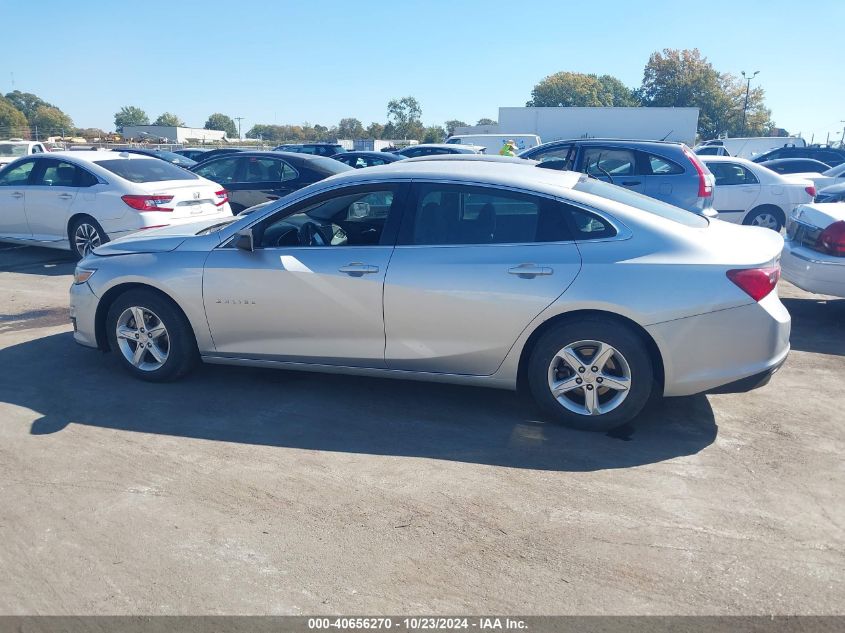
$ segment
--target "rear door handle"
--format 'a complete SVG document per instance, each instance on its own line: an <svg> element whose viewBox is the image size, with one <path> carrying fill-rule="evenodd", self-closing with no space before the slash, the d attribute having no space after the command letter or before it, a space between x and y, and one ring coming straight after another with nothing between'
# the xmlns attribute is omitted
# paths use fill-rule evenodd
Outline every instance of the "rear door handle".
<svg viewBox="0 0 845 633"><path fill-rule="evenodd" d="M621 184L625 186L631 186L640 185L642 181L623 181Z"/></svg>
<svg viewBox="0 0 845 633"><path fill-rule="evenodd" d="M352 263L339 267L339 272L347 274L351 276L362 276L366 274L370 274L377 273L379 270L378 266L365 264L358 262L352 262Z"/></svg>
<svg viewBox="0 0 845 633"><path fill-rule="evenodd" d="M15 198L19 198L17 199L24 197L24 194L21 192L14 192L10 195Z"/></svg>
<svg viewBox="0 0 845 633"><path fill-rule="evenodd" d="M540 266L535 264L525 263L508 269L508 274L516 275L522 278L531 278L542 275L553 275L553 268Z"/></svg>
<svg viewBox="0 0 845 633"><path fill-rule="evenodd" d="M278 195L266 195L267 199L273 201L277 200L281 197Z"/></svg>
<svg viewBox="0 0 845 633"><path fill-rule="evenodd" d="M63 193L58 195L58 197L62 199L70 199L74 196L71 194L67 193Z"/></svg>

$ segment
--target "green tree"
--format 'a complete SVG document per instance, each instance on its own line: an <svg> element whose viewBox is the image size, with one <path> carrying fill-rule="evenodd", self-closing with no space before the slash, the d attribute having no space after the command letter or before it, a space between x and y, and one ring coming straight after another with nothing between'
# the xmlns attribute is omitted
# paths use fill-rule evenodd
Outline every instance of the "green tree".
<svg viewBox="0 0 845 633"><path fill-rule="evenodd" d="M0 96L0 137L12 137L29 138L29 129L27 120L23 113L14 106L10 100Z"/></svg>
<svg viewBox="0 0 845 633"><path fill-rule="evenodd" d="M379 139L385 138L384 134L385 132L385 126L377 122L373 122L366 128L365 133L367 138Z"/></svg>
<svg viewBox="0 0 845 633"><path fill-rule="evenodd" d="M362 122L356 118L343 118L340 121L336 129L336 134L338 138L349 139L355 139L364 137L365 131Z"/></svg>
<svg viewBox="0 0 845 633"><path fill-rule="evenodd" d="M34 94L22 92L18 90L6 94L6 99L25 116L27 120L31 120L39 106L45 106L56 107Z"/></svg>
<svg viewBox="0 0 845 633"><path fill-rule="evenodd" d="M100 139L107 137L108 133L101 129L97 128L74 128L72 132L73 136L84 138L87 140Z"/></svg>
<svg viewBox="0 0 845 633"><path fill-rule="evenodd" d="M643 105L671 107L698 107L700 111L698 125L698 134L703 138L713 138L721 134L727 134L733 136L766 133L774 127L770 111L764 107L764 90L758 86L750 91L748 105L748 126L744 132L742 126L742 114L745 98L745 82L727 73L719 73L697 49L687 50L665 49L651 55L645 67L643 82L638 94Z"/></svg>
<svg viewBox="0 0 845 633"><path fill-rule="evenodd" d="M393 127L394 132L397 138L417 139L421 138L423 131L423 126L421 120L422 111L419 103L413 96L409 96L399 99L394 99L389 102L387 107L388 121Z"/></svg>
<svg viewBox="0 0 845 633"><path fill-rule="evenodd" d="M149 119L146 113L140 108L133 106L123 106L114 116L115 129L120 133L125 126L145 125L149 125Z"/></svg>
<svg viewBox="0 0 845 633"><path fill-rule="evenodd" d="M452 136L455 132L455 128L460 127L466 127L468 124L460 120L449 120L445 122L445 125L448 136Z"/></svg>
<svg viewBox="0 0 845 633"><path fill-rule="evenodd" d="M184 127L185 123L176 115L172 113L168 112L163 112L153 123L153 125L166 126L180 127Z"/></svg>
<svg viewBox="0 0 845 633"><path fill-rule="evenodd" d="M223 131L228 138L237 138L238 136L237 126L232 118L222 113L212 113L209 117L204 126L205 129Z"/></svg>
<svg viewBox="0 0 845 633"><path fill-rule="evenodd" d="M41 105L36 110L29 122L31 127L35 128L39 137L45 137L51 135L66 134L72 132L74 125L72 119L66 114L56 107L45 105Z"/></svg>
<svg viewBox="0 0 845 633"><path fill-rule="evenodd" d="M423 143L442 143L445 139L446 135L446 131L442 126L436 125L424 128L423 134L421 139Z"/></svg>
<svg viewBox="0 0 845 633"><path fill-rule="evenodd" d="M623 85L621 81L609 75L599 77L595 75L570 72L558 72L545 78L536 85L532 91L532 98L525 104L530 107L582 107L625 106L636 105L636 100L632 91Z"/></svg>
<svg viewBox="0 0 845 633"><path fill-rule="evenodd" d="M488 126L497 125L497 121L489 118L480 118L476 124L478 126Z"/></svg>

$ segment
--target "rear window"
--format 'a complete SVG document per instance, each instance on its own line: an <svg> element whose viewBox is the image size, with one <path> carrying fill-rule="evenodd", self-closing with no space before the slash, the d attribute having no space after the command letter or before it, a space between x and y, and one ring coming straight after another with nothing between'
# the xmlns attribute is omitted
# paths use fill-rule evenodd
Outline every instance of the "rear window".
<svg viewBox="0 0 845 633"><path fill-rule="evenodd" d="M95 163L122 178L135 183L140 183L179 180L188 180L199 179L196 175L172 164L156 158L142 159L129 159L122 158L98 161Z"/></svg>
<svg viewBox="0 0 845 633"><path fill-rule="evenodd" d="M323 173L334 174L345 172L354 169L348 165L332 158L322 157L317 157L307 162L308 166L315 170Z"/></svg>
<svg viewBox="0 0 845 633"><path fill-rule="evenodd" d="M694 213L635 192L619 186L613 185L591 178L583 178L572 189L591 194L636 208L641 210L690 227L699 228L706 228L709 224L708 219Z"/></svg>

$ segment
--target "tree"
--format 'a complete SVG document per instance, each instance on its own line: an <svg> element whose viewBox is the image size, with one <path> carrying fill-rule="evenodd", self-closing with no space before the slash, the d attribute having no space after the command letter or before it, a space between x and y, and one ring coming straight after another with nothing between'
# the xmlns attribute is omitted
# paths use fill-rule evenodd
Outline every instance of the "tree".
<svg viewBox="0 0 845 633"><path fill-rule="evenodd" d="M118 132L122 132L125 126L149 125L149 119L146 113L140 108L133 106L123 106L114 116L115 127Z"/></svg>
<svg viewBox="0 0 845 633"><path fill-rule="evenodd" d="M233 119L226 115L221 113L212 113L209 117L204 126L205 129L210 130L216 130L225 132L225 136L231 138L238 138L238 133L236 125Z"/></svg>
<svg viewBox="0 0 845 633"><path fill-rule="evenodd" d="M29 129L27 120L23 113L14 106L10 100L0 96L0 135L4 137L14 137L29 138Z"/></svg>
<svg viewBox="0 0 845 633"><path fill-rule="evenodd" d="M45 106L56 107L45 101L36 95L15 90L6 95L6 99L25 116L27 120L31 120L39 106Z"/></svg>
<svg viewBox="0 0 845 633"><path fill-rule="evenodd" d="M336 134L337 138L350 139L362 138L365 133L362 122L355 118L343 118L340 121L336 129Z"/></svg>
<svg viewBox="0 0 845 633"><path fill-rule="evenodd" d="M460 127L466 127L468 124L460 120L449 120L445 122L446 131L448 136L452 136L455 132L455 128Z"/></svg>
<svg viewBox="0 0 845 633"><path fill-rule="evenodd" d="M380 139L385 138L384 134L385 132L385 126L377 122L373 122L366 128L365 133L367 138Z"/></svg>
<svg viewBox="0 0 845 633"><path fill-rule="evenodd" d="M30 126L34 128L39 136L45 136L61 134L66 134L73 131L74 125L72 119L58 108L47 105L41 105L36 110L29 122Z"/></svg>
<svg viewBox="0 0 845 633"><path fill-rule="evenodd" d="M651 55L645 67L643 82L638 94L643 105L671 107L696 107L700 108L698 132L703 138L712 138L721 134L743 135L742 114L745 98L745 82L729 74L719 73L697 49L687 50L666 49ZM748 128L744 133L764 133L774 126L769 111L764 106L764 90L758 86L749 93L748 110Z"/></svg>
<svg viewBox="0 0 845 633"><path fill-rule="evenodd" d="M392 124L397 138L421 138L423 131L421 120L422 111L419 103L413 96L408 96L400 99L393 99L388 104L387 110L389 123Z"/></svg>
<svg viewBox="0 0 845 633"><path fill-rule="evenodd" d="M497 121L489 118L483 118L479 119L476 125L479 126L488 126L497 125Z"/></svg>
<svg viewBox="0 0 845 633"><path fill-rule="evenodd" d="M176 115L169 112L163 112L153 123L153 125L163 126L180 127L184 127L185 123Z"/></svg>
<svg viewBox="0 0 845 633"><path fill-rule="evenodd" d="M447 132L442 126L436 125L424 128L422 139L421 139L423 143L442 143L445 139Z"/></svg>
<svg viewBox="0 0 845 633"><path fill-rule="evenodd" d="M586 74L570 72L558 72L545 78L536 85L532 91L532 99L527 102L527 107L592 107L637 105L632 91L619 80L609 75L599 77L594 74Z"/></svg>
<svg viewBox="0 0 845 633"><path fill-rule="evenodd" d="M102 139L107 137L110 135L103 130L98 128L74 128L72 132L73 136L84 138L87 140Z"/></svg>

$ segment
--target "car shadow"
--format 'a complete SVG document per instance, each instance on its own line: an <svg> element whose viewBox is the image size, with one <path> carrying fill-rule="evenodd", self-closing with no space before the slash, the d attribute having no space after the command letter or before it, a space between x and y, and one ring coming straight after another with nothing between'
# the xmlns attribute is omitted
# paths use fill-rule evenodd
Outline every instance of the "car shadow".
<svg viewBox="0 0 845 633"><path fill-rule="evenodd" d="M792 316L792 329L790 339L792 349L798 351L845 356L845 299L799 298L785 298L780 299Z"/></svg>
<svg viewBox="0 0 845 633"><path fill-rule="evenodd" d="M650 408L633 424L608 434L573 431L538 419L529 403L513 392L396 380L205 365L180 382L163 384L142 383L117 368L115 357L76 346L68 332L26 342L0 350L0 366L17 368L0 385L0 401L30 409L40 415L29 431L34 435L57 433L74 424L119 430L208 440L312 450L439 459L517 468L563 471L587 471L632 467L697 453L714 441L717 433L713 412L705 396L672 399Z"/></svg>
<svg viewBox="0 0 845 633"><path fill-rule="evenodd" d="M76 262L75 258L69 251L29 246L20 246L7 243L0 243L0 272L11 272L21 274L30 274L42 276L53 276L72 275Z"/></svg>

